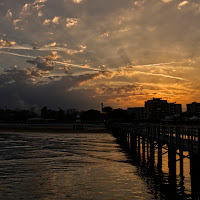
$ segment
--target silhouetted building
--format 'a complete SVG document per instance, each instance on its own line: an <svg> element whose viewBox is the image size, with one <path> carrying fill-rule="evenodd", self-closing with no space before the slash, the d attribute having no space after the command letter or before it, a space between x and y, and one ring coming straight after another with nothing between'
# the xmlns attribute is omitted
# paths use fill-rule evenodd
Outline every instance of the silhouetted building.
<svg viewBox="0 0 200 200"><path fill-rule="evenodd" d="M146 115L147 119L154 120L161 120L163 119L168 115L169 111L169 105L167 101L168 100L161 100L161 98L153 98L153 100L149 100L145 102L145 107Z"/></svg>
<svg viewBox="0 0 200 200"><path fill-rule="evenodd" d="M173 116L178 115L180 116L182 112L182 105L180 104L173 103L169 103L169 116Z"/></svg>
<svg viewBox="0 0 200 200"><path fill-rule="evenodd" d="M187 113L189 116L193 116L191 115L198 117L200 117L200 103L194 102L191 103L193 104L187 104Z"/></svg>
<svg viewBox="0 0 200 200"><path fill-rule="evenodd" d="M127 112L129 116L130 116L134 119L139 120L144 120L146 118L145 107L135 107L131 108L127 108Z"/></svg>

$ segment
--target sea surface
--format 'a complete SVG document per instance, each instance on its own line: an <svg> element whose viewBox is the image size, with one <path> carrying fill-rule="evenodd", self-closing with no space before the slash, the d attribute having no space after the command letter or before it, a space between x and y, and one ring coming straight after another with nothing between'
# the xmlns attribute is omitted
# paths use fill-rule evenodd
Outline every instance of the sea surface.
<svg viewBox="0 0 200 200"><path fill-rule="evenodd" d="M140 200L161 199L161 195L156 186L153 180L141 175L140 168L131 164L130 159L112 135L108 133L27 133L22 133L0 132L0 200L34 199L49 200L60 200L64 199L75 200L131 200L129 199Z"/></svg>

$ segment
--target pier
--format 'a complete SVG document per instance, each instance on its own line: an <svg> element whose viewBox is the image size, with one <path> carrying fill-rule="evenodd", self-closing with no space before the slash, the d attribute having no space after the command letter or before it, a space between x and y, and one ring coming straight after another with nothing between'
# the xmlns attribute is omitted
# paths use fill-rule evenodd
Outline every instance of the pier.
<svg viewBox="0 0 200 200"><path fill-rule="evenodd" d="M120 123L113 122L107 124L108 129L110 130L117 139L119 143L123 145L135 164L141 166L147 172L148 176L155 176L155 181L159 182L159 190L167 195L167 198L171 198L177 195L177 191L179 187L179 196L181 192L181 196L177 197L176 199L200 199L200 126L169 125L157 124L142 124ZM190 163L191 191L191 198L187 197L184 191L184 159L189 159ZM163 156L168 154L168 176L167 180L163 173L162 169L163 165ZM177 183L177 176L180 176L180 183ZM187 155L183 154L187 151ZM176 172L179 171L179 174Z"/></svg>

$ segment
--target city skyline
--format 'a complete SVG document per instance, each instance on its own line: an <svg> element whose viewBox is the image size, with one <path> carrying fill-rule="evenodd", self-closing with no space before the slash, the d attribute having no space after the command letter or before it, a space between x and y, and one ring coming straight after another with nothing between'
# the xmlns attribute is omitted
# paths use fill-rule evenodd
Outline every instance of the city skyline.
<svg viewBox="0 0 200 200"><path fill-rule="evenodd" d="M199 31L200 3L195 0L188 1L178 0L145 0L141 1L129 0L61 0L57 1L51 0L22 0L18 1L10 0L5 1L0 0L1 29L0 34L0 90L1 96L0 107L21 108L29 108L33 106L39 106L77 108L81 110L94 109L100 109L101 102L115 108L139 107L144 106L144 102L154 97L163 99L183 105L183 110L187 110L185 105L193 102L200 102L200 92L199 77L200 73L199 38Z"/></svg>

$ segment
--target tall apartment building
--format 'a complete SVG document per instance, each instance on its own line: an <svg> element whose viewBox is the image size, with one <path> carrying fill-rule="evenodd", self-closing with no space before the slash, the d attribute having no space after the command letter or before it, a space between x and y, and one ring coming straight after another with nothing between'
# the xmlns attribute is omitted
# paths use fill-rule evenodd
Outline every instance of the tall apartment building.
<svg viewBox="0 0 200 200"><path fill-rule="evenodd" d="M181 104L169 103L169 114L168 112L169 116L179 115L180 116L182 112L182 105Z"/></svg>
<svg viewBox="0 0 200 200"><path fill-rule="evenodd" d="M156 120L160 120L165 118L168 114L169 110L169 106L167 100L161 100L161 98L153 98L153 100L149 100L145 102L146 117L147 119Z"/></svg>
<svg viewBox="0 0 200 200"><path fill-rule="evenodd" d="M146 119L155 121L159 121L163 119L167 116L171 116L172 117L176 116L180 116L182 112L182 105L180 104L172 103L168 103L167 100L163 100L160 98L154 98L151 100L149 100L145 102L145 107L135 107L129 108L127 109L127 113L128 113L130 117L131 115L133 119L140 120Z"/></svg>
<svg viewBox="0 0 200 200"><path fill-rule="evenodd" d="M156 120L161 120L165 118L166 116L170 116L181 115L182 111L182 105L180 104L172 103L168 103L167 100L163 100L160 98L153 98L153 100L149 100L145 102L145 107L146 117L147 119Z"/></svg>
<svg viewBox="0 0 200 200"><path fill-rule="evenodd" d="M193 104L187 104L187 112L189 116L193 116L192 115L200 118L200 103L194 102L191 103Z"/></svg>

